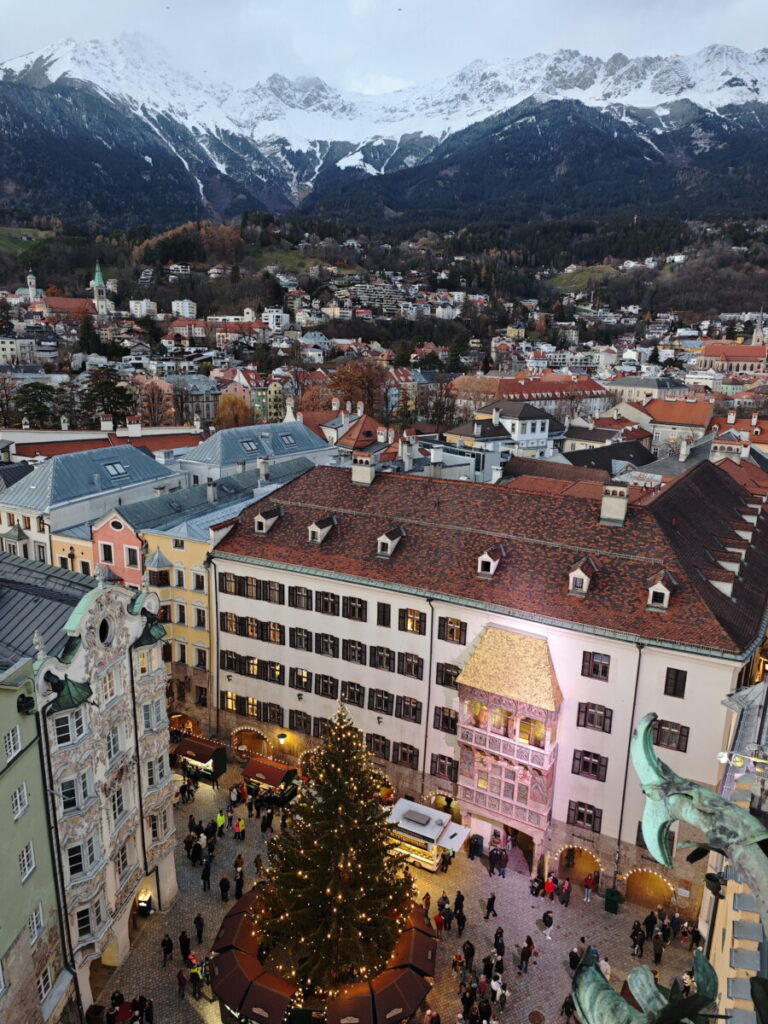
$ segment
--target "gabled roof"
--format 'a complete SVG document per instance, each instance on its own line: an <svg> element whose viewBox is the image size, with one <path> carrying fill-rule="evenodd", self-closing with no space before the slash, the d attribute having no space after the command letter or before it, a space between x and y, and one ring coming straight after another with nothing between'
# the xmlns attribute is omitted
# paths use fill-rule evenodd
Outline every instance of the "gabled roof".
<svg viewBox="0 0 768 1024"><path fill-rule="evenodd" d="M568 495L531 493L515 488L379 473L368 488L353 485L348 469L318 466L280 490L281 519L266 536L256 536L252 526L258 503L243 512L235 527L216 549L216 554L323 575L353 578L371 586L439 596L532 619L645 640L736 653L758 638L766 597L764 581L768 576L768 519L758 522L748 556L743 562L730 599L704 579L705 549L719 550L721 538L733 535L732 522L750 496L729 474L706 462L670 484L644 506L631 499L625 524L620 528L600 524L600 486L576 485ZM600 585L577 603L568 596L568 571L575 561L588 554L600 567ZM680 583L663 617L647 607L647 576L662 566ZM396 522L406 527L409 542L396 560L376 558L376 540ZM477 557L492 538L508 552L492 579L477 577ZM320 547L306 543L307 522L335 514L339 524Z"/></svg>
<svg viewBox="0 0 768 1024"><path fill-rule="evenodd" d="M689 401L685 399L653 399L644 405L636 402L630 403L633 407L644 413L654 422L662 424L707 427L713 415L714 409L713 403L707 400Z"/></svg>
<svg viewBox="0 0 768 1024"><path fill-rule="evenodd" d="M655 458L650 451L638 441L630 440L583 450L565 453L563 457L573 466L603 469L613 474L613 462L629 463L636 467L643 467L653 462Z"/></svg>
<svg viewBox="0 0 768 1024"><path fill-rule="evenodd" d="M252 462L260 458L272 459L315 451L321 451L330 447L327 443L319 439L315 433L303 424L297 422L260 424L234 428L215 432L186 457L185 461L219 466L234 465L241 461Z"/></svg>
<svg viewBox="0 0 768 1024"><path fill-rule="evenodd" d="M96 493L120 490L128 486L158 480L164 480L174 475L170 469L158 463L149 455L128 444L117 449L99 449L58 455L40 464L28 475L4 491L0 497L2 505L44 512L56 506L83 499Z"/></svg>

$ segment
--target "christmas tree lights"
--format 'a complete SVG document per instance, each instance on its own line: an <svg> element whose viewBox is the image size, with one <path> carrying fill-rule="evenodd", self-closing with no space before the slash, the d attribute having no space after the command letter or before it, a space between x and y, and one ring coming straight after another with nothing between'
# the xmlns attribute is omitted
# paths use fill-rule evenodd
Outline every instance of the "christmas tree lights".
<svg viewBox="0 0 768 1024"><path fill-rule="evenodd" d="M297 982L301 991L329 999L337 994L341 986L374 977L386 966L408 917L414 888L408 873L403 871L403 858L394 851L388 813L380 804L380 789L389 783L374 765L360 732L352 723L343 704L329 724L323 743L302 758L302 773L308 780L291 806L292 822L272 841L269 870L260 892L258 918L267 954L265 967Z"/></svg>

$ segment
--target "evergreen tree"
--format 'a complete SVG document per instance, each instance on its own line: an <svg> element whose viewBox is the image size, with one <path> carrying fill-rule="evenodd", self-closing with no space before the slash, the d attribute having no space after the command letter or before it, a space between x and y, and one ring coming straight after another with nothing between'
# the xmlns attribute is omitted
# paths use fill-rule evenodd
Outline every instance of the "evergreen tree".
<svg viewBox="0 0 768 1024"><path fill-rule="evenodd" d="M87 416L95 425L98 421L101 413L110 415L113 419L115 427L124 422L126 416L132 412L134 405L134 396L130 389L123 385L115 369L111 367L100 367L90 372L88 383L83 394L82 406Z"/></svg>
<svg viewBox="0 0 768 1024"><path fill-rule="evenodd" d="M658 345L655 344L652 349L649 355L648 360L649 365L657 365L659 362L659 354Z"/></svg>
<svg viewBox="0 0 768 1024"><path fill-rule="evenodd" d="M270 954L266 966L309 990L332 996L343 984L374 977L385 967L409 912L413 886L400 856L393 852L387 811L380 806L380 788L388 782L375 768L360 731L353 724L343 704L329 724L323 744L305 756L302 767L308 779L292 806L292 824L273 839L269 872L264 891L265 942Z"/></svg>
<svg viewBox="0 0 768 1024"><path fill-rule="evenodd" d="M84 312L80 320L78 331L78 335L80 351L87 353L98 351L100 347L100 338L95 326L92 315L88 312Z"/></svg>
<svg viewBox="0 0 768 1024"><path fill-rule="evenodd" d="M39 382L32 382L21 385L15 392L14 403L18 416L27 419L31 427L35 429L43 429L52 426L55 420L55 408L56 390L50 385Z"/></svg>
<svg viewBox="0 0 768 1024"><path fill-rule="evenodd" d="M13 323L9 304L5 298L0 298L0 336L5 337L12 337L14 333Z"/></svg>

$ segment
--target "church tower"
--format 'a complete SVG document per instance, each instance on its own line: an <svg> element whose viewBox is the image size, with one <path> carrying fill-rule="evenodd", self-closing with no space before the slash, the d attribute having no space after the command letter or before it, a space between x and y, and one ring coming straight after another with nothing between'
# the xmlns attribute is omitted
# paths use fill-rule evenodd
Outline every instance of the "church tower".
<svg viewBox="0 0 768 1024"><path fill-rule="evenodd" d="M30 265L26 279L29 301L32 302L36 300L37 296L36 278Z"/></svg>
<svg viewBox="0 0 768 1024"><path fill-rule="evenodd" d="M99 262L97 260L94 277L92 284L93 298L97 317L107 317L109 313L108 303L106 293L106 288Z"/></svg>
<svg viewBox="0 0 768 1024"><path fill-rule="evenodd" d="M752 336L752 344L759 345L765 345L765 340L764 323L763 308L761 308L758 320Z"/></svg>

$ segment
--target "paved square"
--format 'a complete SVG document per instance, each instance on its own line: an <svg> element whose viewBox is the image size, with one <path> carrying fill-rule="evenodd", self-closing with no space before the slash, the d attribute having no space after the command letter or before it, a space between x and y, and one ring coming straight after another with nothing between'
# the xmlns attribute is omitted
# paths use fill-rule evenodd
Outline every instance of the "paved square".
<svg viewBox="0 0 768 1024"><path fill-rule="evenodd" d="M435 987L426 1003L441 1014L443 1024L454 1024L461 1007L457 997L458 981L450 965L466 937L475 945L477 963L490 951L496 926L503 926L506 942L505 975L510 997L502 1017L503 1024L551 1024L559 1019L559 1009L570 988L568 954L582 934L611 961L613 983L618 989L637 960L630 955L629 934L634 918L644 918L648 910L622 903L618 917L604 912L602 899L595 897L586 905L576 885L568 909L530 895L528 875L507 872L507 878L488 877L486 861L470 860L460 853L446 874L433 874L414 867L419 899L429 891L433 914L443 887L452 901L458 888L465 894L466 931L459 940L455 923L439 944ZM119 988L128 1000L141 993L155 1001L155 1024L220 1024L218 1004L207 999L193 1000L189 990L183 1001L177 997L176 974L181 965L177 937L184 928L191 937L193 951L203 955L208 951L223 916L234 902L222 903L217 880L225 873L233 877L233 863L239 852L245 857L246 891L253 882L253 860L258 851L265 857L265 845L256 818L248 822L245 843L236 842L230 829L216 845L209 892L202 892L199 867L192 868L182 845L190 812L207 823L226 799L227 785L239 780L239 768L231 766L218 793L201 784L194 803L180 806L175 812L178 838L177 857L179 896L169 911L155 913L136 936L130 957L111 977L96 1000L108 1005L110 992ZM686 948L674 942L664 951L659 980L665 986L690 966L690 956ZM530 933L539 952L526 975L517 976L519 946ZM167 930L174 942L174 961L163 969L160 941ZM554 910L554 925L551 942L541 932L541 916L546 906ZM204 943L197 947L193 920L199 909L205 920ZM491 891L496 894L497 919L483 920L485 902ZM652 953L647 943L643 963L652 964Z"/></svg>

